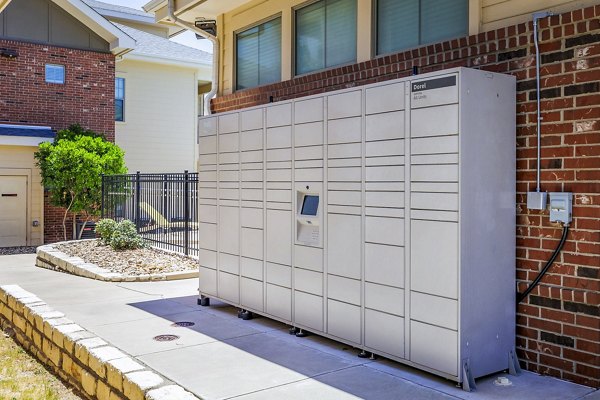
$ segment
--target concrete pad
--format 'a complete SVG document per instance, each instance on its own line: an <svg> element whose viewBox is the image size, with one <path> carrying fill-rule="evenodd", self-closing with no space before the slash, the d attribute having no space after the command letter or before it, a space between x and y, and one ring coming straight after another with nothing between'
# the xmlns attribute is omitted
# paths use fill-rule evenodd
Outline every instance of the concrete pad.
<svg viewBox="0 0 600 400"><path fill-rule="evenodd" d="M595 390L589 394L583 397L582 400L600 400L600 388L599 390Z"/></svg>
<svg viewBox="0 0 600 400"><path fill-rule="evenodd" d="M69 315L78 315L78 322L90 330L95 326L145 319L155 316L152 312L148 312L131 305L131 303L142 302L146 301L149 297L140 298L138 294L135 298L115 299L109 297L103 300L91 303L63 304L57 306L65 313ZM91 308L94 312L89 312ZM168 300L161 300L166 302Z"/></svg>
<svg viewBox="0 0 600 400"><path fill-rule="evenodd" d="M211 299L211 307L196 306L198 279L135 283L114 283L97 281L34 267L35 255L0 256L0 285L17 284L45 301L56 310L64 312L67 318L85 327L125 353L137 355L138 362L144 362L163 375L205 399L223 399L238 396L247 399L396 399L445 399L449 397L470 400L491 399L600 400L600 393L590 388L526 372L518 377L507 376L513 384L508 387L495 386L493 382L500 374L477 380L478 392L467 393L455 387L455 383L398 363L382 359L374 361L356 358L357 350L347 345L314 335L300 339L287 333L287 325L262 317L246 321L237 318L237 308ZM157 342L151 339L160 334L177 334L181 339L171 342ZM179 321L195 322L194 326L187 328L170 326Z"/></svg>
<svg viewBox="0 0 600 400"><path fill-rule="evenodd" d="M310 379L247 395L239 398L244 400L261 399L302 399L313 398L326 400L345 399L368 399L377 400L400 399L411 400L415 399L424 400L453 399L455 397L444 394L432 389L362 366L358 366L329 373Z"/></svg>
<svg viewBox="0 0 600 400"><path fill-rule="evenodd" d="M578 399L589 392L591 388L560 380L547 376L542 376L526 371L519 376L514 376L507 374L496 374L476 380L477 390L473 392L466 392L456 386L455 383L399 363L387 360L381 360L368 365L368 367L436 390L459 398L468 400L491 399L512 399L547 400ZM511 382L512 386L496 386L493 382L500 376L507 377Z"/></svg>
<svg viewBox="0 0 600 400"><path fill-rule="evenodd" d="M304 375L252 355L221 342L214 343L141 356L140 360L156 370L160 371L169 379L174 381L204 399L224 399L304 379Z"/></svg>

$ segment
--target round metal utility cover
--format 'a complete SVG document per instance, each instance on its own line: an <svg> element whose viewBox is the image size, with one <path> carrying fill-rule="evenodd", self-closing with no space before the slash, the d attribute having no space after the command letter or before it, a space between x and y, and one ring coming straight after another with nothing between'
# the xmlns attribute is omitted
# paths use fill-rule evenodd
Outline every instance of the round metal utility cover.
<svg viewBox="0 0 600 400"><path fill-rule="evenodd" d="M190 327L195 325L195 323L194 322L186 321L179 321L181 322L176 322L171 325L173 327Z"/></svg>
<svg viewBox="0 0 600 400"><path fill-rule="evenodd" d="M153 340L161 342L169 341L173 341L179 339L180 337L176 335L166 334L162 335L159 335L154 337Z"/></svg>

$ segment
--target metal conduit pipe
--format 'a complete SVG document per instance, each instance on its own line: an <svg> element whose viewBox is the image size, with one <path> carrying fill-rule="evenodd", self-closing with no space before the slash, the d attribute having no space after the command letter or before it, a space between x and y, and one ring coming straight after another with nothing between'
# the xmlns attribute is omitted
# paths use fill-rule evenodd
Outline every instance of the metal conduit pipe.
<svg viewBox="0 0 600 400"><path fill-rule="evenodd" d="M210 103L211 99L215 97L218 91L219 81L219 41L215 36L197 27L193 24L182 20L177 17L174 12L174 0L168 0L168 16L171 21L181 27L191 31L209 40L213 44L212 69L212 90L205 95L205 114L207 115L211 114L211 110Z"/></svg>
<svg viewBox="0 0 600 400"><path fill-rule="evenodd" d="M541 152L541 119L540 100L540 54L539 49L538 26L538 20L553 15L551 12L538 12L533 14L534 41L536 53L536 89L537 111L537 160L536 183L536 192L540 193L540 174Z"/></svg>

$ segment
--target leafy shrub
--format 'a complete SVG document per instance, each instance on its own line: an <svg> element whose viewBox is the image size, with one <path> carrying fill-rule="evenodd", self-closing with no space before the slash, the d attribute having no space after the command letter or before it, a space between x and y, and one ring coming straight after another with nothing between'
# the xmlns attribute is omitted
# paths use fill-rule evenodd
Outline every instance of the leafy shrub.
<svg viewBox="0 0 600 400"><path fill-rule="evenodd" d="M109 245L115 250L121 250L142 248L145 247L145 243L139 234L137 233L135 224L131 221L127 220L123 220L117 224L110 238Z"/></svg>
<svg viewBox="0 0 600 400"><path fill-rule="evenodd" d="M109 218L105 218L100 220L96 225L96 232L99 236L101 241L104 245L109 245L111 237L115 230L118 224L115 220Z"/></svg>
<svg viewBox="0 0 600 400"><path fill-rule="evenodd" d="M129 220L124 220L118 223L111 219L101 219L96 226L96 231L99 235L102 243L106 245L110 245L114 250L121 250L142 248L146 246L146 245L141 236L137 233L135 224Z"/></svg>

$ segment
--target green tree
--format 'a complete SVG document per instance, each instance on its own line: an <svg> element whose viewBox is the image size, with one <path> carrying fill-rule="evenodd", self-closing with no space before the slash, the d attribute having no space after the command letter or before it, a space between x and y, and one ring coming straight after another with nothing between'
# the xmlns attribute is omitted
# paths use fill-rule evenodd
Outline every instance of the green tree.
<svg viewBox="0 0 600 400"><path fill-rule="evenodd" d="M35 154L36 162L41 171L42 183L50 192L50 201L52 205L65 208L63 219L63 236L67 239L66 223L69 212L76 213L81 213L85 215L84 227L91 217L100 215L101 200L102 174L122 174L127 172L124 163L124 152L116 145L108 141L102 136L88 130L83 130L79 125L73 125L66 130L60 131L53 143L41 143L38 150ZM83 230L81 229L79 239Z"/></svg>

